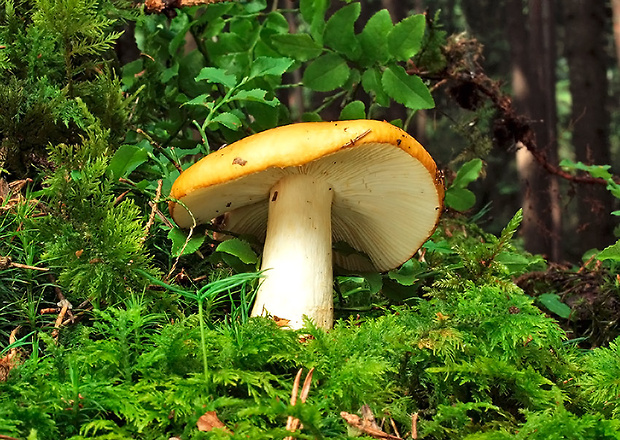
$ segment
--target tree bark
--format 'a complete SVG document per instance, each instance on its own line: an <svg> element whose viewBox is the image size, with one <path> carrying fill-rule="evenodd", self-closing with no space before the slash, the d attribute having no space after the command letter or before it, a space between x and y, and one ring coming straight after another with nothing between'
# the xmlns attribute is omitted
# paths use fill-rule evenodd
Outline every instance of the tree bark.
<svg viewBox="0 0 620 440"><path fill-rule="evenodd" d="M572 141L576 160L589 164L610 164L609 122L610 118L607 107L608 97L608 84L607 77L608 59L605 51L606 37L605 29L606 17L605 2L601 0L567 0L563 3L565 15L565 53L569 68L570 90L572 101L571 115L572 133ZM609 213L613 202L610 193L604 188L591 185L582 185L576 188L578 215L578 219L575 249L580 255L591 248L602 248L612 243L613 224Z"/></svg>
<svg viewBox="0 0 620 440"><path fill-rule="evenodd" d="M506 7L509 40L511 48L513 93L516 108L531 119L538 148L544 151L549 162L557 164L557 113L555 97L556 30L554 18L555 6L553 0L528 0L528 15L524 13L524 4L522 0L507 0ZM554 261L561 260L561 216L557 178L548 174L525 148L518 148L516 156L522 196L522 203L524 215L522 230L526 249L533 253L542 254Z"/></svg>

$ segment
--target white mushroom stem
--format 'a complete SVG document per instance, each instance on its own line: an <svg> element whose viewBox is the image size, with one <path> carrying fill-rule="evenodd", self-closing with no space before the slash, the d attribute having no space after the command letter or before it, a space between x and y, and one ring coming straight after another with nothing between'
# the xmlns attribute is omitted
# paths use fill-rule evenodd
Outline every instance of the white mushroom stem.
<svg viewBox="0 0 620 440"><path fill-rule="evenodd" d="M290 321L288 325L292 328L302 328L304 314L322 328L331 328L333 321L333 285L331 229L331 208L333 196L332 188L325 182L304 174L292 174L284 177L271 188L267 228L262 264L265 277L258 291L251 316L276 316Z"/></svg>

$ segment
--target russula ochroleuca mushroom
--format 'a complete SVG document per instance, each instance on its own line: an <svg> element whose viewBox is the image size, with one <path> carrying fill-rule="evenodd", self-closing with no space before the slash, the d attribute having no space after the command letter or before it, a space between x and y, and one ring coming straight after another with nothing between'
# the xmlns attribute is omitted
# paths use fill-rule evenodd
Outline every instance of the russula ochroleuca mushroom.
<svg viewBox="0 0 620 440"><path fill-rule="evenodd" d="M320 327L331 328L333 320L333 262L344 269L387 271L407 261L434 231L442 211L444 190L441 175L429 153L413 138L404 131L386 122L367 120L301 123L276 128L250 136L210 154L183 172L175 182L171 191L170 213L179 227L191 227L194 221L204 223L225 215L223 229L237 233L252 234L264 240L262 269L266 269L252 312L253 316L266 315L288 320L291 328L301 328L305 314ZM332 249L332 243L345 242L358 252L340 253Z"/></svg>

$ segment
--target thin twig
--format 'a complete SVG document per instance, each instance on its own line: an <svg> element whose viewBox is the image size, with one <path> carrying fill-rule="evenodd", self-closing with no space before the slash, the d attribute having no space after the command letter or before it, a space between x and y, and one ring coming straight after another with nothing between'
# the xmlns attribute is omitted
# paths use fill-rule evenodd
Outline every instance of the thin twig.
<svg viewBox="0 0 620 440"><path fill-rule="evenodd" d="M157 205L152 202L148 202L151 207L155 212L155 213L165 225L171 229L175 227L175 226L157 207Z"/></svg>
<svg viewBox="0 0 620 440"><path fill-rule="evenodd" d="M59 304L62 308L55 322L54 329L52 332L52 336L54 339L58 339L59 331L63 323L64 317L67 313L71 307L71 303L65 299L61 301L60 300Z"/></svg>
<svg viewBox="0 0 620 440"><path fill-rule="evenodd" d="M517 113L514 108L511 97L501 91L499 83L488 78L484 72L478 72L473 80L470 76L459 73L450 78L453 82L473 84L481 94L487 97L491 101L498 113L496 120L506 127L514 138L514 145L527 149L536 161L549 173L570 182L593 185L609 185L605 179L593 177L589 175L574 175L564 170L557 165L549 162L545 151L537 146L535 134L528 119L524 116ZM619 178L614 175L613 180L618 184ZM442 84L450 84L446 82Z"/></svg>
<svg viewBox="0 0 620 440"><path fill-rule="evenodd" d="M397 437L400 438L400 435L398 430L393 419L391 417L390 419L390 423L392 427L392 428L396 434Z"/></svg>
<svg viewBox="0 0 620 440"><path fill-rule="evenodd" d="M155 197L153 201L148 203L151 207L151 212L147 224L145 228L145 233L142 239L142 243L147 239L150 229L153 225L155 216L158 210L157 204L159 203L161 195L163 183L163 179L159 179Z"/></svg>
<svg viewBox="0 0 620 440"><path fill-rule="evenodd" d="M126 190L118 196L116 197L113 203L113 206L117 206L125 197L131 190Z"/></svg>
<svg viewBox="0 0 620 440"><path fill-rule="evenodd" d="M175 167L180 174L184 171L181 166L169 152L155 141L150 135L141 129L137 128L136 132L143 135L153 146L155 148L165 156Z"/></svg>
<svg viewBox="0 0 620 440"><path fill-rule="evenodd" d="M57 339L59 333L59 329L64 325L64 319L65 315L69 315L69 322L74 322L74 318L73 314L71 310L73 308L72 304L68 301L62 292L59 286L56 285L55 280L52 274L49 274L48 276L54 286L55 291L58 301L57 305L61 308L60 312L55 322L54 329L52 333L53 338Z"/></svg>
<svg viewBox="0 0 620 440"><path fill-rule="evenodd" d="M12 267L23 269L27 269L41 271L49 271L49 268L44 268L18 263L13 262L10 256L0 256L0 270L5 270Z"/></svg>
<svg viewBox="0 0 620 440"><path fill-rule="evenodd" d="M46 272L50 270L49 268L44 268L27 265L12 262L11 265L11 267L15 267L17 268L34 270Z"/></svg>

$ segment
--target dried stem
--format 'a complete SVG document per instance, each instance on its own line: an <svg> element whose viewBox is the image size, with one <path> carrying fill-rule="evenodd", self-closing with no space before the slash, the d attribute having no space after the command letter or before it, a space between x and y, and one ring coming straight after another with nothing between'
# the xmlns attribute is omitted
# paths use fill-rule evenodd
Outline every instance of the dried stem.
<svg viewBox="0 0 620 440"><path fill-rule="evenodd" d="M55 280L52 274L47 275L55 287L55 291L58 301L57 305L61 308L60 312L55 322L54 329L51 336L55 339L58 337L60 328L64 325L64 321L65 315L69 316L68 322L74 322L74 317L71 311L73 307L72 305L66 298L59 287L55 284Z"/></svg>
<svg viewBox="0 0 620 440"><path fill-rule="evenodd" d="M299 398L301 403L305 403L309 394L313 372L315 368L311 368L308 373L304 381ZM291 394L290 405L295 406L297 402L297 396L302 373L303 369L300 369L296 375ZM286 429L291 432L295 432L299 428L300 420L290 415L287 420ZM283 440L293 440L293 436L288 436Z"/></svg>
<svg viewBox="0 0 620 440"><path fill-rule="evenodd" d="M41 271L49 271L49 268L44 268L27 265L22 264L13 262L9 256L0 256L0 270L5 270L12 267L23 269L27 269Z"/></svg>
<svg viewBox="0 0 620 440"><path fill-rule="evenodd" d="M151 212L147 224L145 228L145 233L142 238L142 242L144 242L148 236L150 229L153 225L155 216L158 210L157 204L159 203L161 196L163 181L162 179L159 179L155 197L153 201L148 203L151 207Z"/></svg>
<svg viewBox="0 0 620 440"><path fill-rule="evenodd" d="M418 437L417 428L418 414L417 412L412 414L411 429L411 435L412 439L417 439Z"/></svg>

